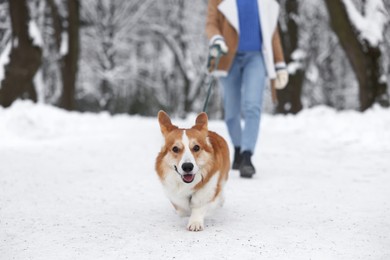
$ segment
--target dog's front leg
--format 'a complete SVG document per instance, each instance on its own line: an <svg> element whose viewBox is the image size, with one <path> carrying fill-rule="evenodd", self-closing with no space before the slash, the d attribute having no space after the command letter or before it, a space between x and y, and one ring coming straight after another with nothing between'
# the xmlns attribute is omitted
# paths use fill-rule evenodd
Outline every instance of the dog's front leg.
<svg viewBox="0 0 390 260"><path fill-rule="evenodd" d="M204 228L204 219L206 214L207 208L207 207L205 204L204 206L194 207L192 207L191 215L189 219L189 221L187 227L189 231L202 231Z"/></svg>

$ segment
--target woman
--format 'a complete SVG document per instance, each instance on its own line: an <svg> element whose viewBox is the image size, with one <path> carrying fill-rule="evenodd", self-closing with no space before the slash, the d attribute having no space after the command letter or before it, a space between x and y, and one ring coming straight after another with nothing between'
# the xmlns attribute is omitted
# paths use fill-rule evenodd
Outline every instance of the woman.
<svg viewBox="0 0 390 260"><path fill-rule="evenodd" d="M225 119L230 137L235 148L234 159L232 169L239 169L241 177L251 178L256 171L251 161L251 157L254 152L259 131L263 94L267 78L275 81L275 88L280 89L285 87L288 81L288 74L284 60L277 24L279 12L279 4L274 0L210 0L208 4L208 13L206 27L206 32L210 42L210 55L215 56L215 49L220 50L224 55L220 60L217 72L223 89ZM244 127L241 126L241 113L244 119Z"/></svg>

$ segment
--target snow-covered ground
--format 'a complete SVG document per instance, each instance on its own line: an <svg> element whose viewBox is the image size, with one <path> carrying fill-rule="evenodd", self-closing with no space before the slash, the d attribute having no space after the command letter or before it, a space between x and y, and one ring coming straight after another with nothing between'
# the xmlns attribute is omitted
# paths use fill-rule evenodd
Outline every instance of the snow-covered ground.
<svg viewBox="0 0 390 260"><path fill-rule="evenodd" d="M307 110L296 116L264 116L260 141L254 160L258 173L253 180L241 179L236 171L232 171L227 185L225 206L206 220L206 230L195 233L185 230L186 219L177 216L163 192L154 170L154 161L162 143L159 127L155 118L71 113L43 105L34 105L28 102L17 102L9 109L0 109L0 259L240 259L390 259L390 110L375 108L362 114L357 112L339 112L323 107ZM227 137L226 129L222 121L210 121L209 128ZM192 115L186 121L172 120L181 126L191 126L196 115Z"/></svg>

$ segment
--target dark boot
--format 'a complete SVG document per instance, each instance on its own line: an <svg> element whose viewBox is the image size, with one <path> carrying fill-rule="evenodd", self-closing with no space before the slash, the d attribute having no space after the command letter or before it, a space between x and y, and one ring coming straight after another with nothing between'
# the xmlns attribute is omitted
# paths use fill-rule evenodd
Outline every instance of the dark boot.
<svg viewBox="0 0 390 260"><path fill-rule="evenodd" d="M232 166L232 169L237 170L240 168L241 159L240 148L241 147L235 147L234 158Z"/></svg>
<svg viewBox="0 0 390 260"><path fill-rule="evenodd" d="M240 172L240 176L244 178L252 178L252 175L256 172L251 160L252 153L249 151L244 151L241 155L241 163L239 168Z"/></svg>

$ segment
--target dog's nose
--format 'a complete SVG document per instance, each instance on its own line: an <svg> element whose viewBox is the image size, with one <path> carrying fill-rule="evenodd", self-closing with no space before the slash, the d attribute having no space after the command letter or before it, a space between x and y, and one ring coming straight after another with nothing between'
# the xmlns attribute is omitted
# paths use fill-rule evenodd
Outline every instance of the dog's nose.
<svg viewBox="0 0 390 260"><path fill-rule="evenodd" d="M182 165L182 169L184 172L188 172L187 173L192 171L194 167L195 166L191 163L183 163Z"/></svg>

